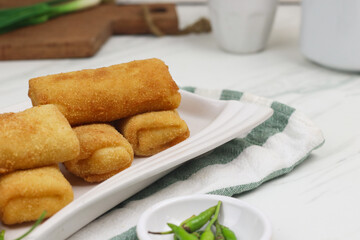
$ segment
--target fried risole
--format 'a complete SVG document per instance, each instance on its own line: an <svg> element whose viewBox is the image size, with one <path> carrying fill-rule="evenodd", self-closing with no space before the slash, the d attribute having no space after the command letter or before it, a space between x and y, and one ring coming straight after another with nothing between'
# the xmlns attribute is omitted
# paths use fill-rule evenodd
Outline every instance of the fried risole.
<svg viewBox="0 0 360 240"><path fill-rule="evenodd" d="M80 154L78 158L70 161L64 162L65 167L72 173L80 177L89 182L98 182L103 181L123 170L129 167L133 161L134 155L131 145L114 127L106 124L89 124L91 125L86 125L75 127L74 130L77 135L80 142Z"/></svg>
<svg viewBox="0 0 360 240"><path fill-rule="evenodd" d="M176 109L179 106L181 97L176 84L173 80L166 65L160 59L147 59L95 69L90 69L72 72L56 74L31 79L29 82L29 95L34 106L46 104L55 104L65 116L72 125L78 125L86 123L103 122L108 122L141 113L152 111Z"/></svg>
<svg viewBox="0 0 360 240"><path fill-rule="evenodd" d="M68 181L64 178L57 165L50 166L26 170L21 170L0 176L0 216L3 223L8 225L37 220L44 210L47 212L46 217L50 217L73 200L73 193L72 188Z"/></svg>
<svg viewBox="0 0 360 240"><path fill-rule="evenodd" d="M68 122L55 105L44 105L42 106L34 107L21 112L0 114L0 174L9 172L20 169L26 169L44 166L73 159L79 155L80 148L78 139Z"/></svg>
<svg viewBox="0 0 360 240"><path fill-rule="evenodd" d="M182 120L176 110L172 110L168 111L164 111L144 113L115 122L117 128L130 143L134 150L135 155L140 156L151 156L172 146L188 138L190 134L188 127L184 120Z"/></svg>

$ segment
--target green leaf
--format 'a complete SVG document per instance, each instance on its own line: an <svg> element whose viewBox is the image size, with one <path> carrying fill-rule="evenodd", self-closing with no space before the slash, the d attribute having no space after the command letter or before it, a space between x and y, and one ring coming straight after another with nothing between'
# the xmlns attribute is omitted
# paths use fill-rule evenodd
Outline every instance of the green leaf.
<svg viewBox="0 0 360 240"><path fill-rule="evenodd" d="M20 21L7 27L1 28L0 29L0 34L4 33L9 32L18 28L27 26L41 23L45 22L49 19L48 15L40 15L42 16L33 17L28 19L24 21Z"/></svg>
<svg viewBox="0 0 360 240"><path fill-rule="evenodd" d="M72 12L77 11L95 6L100 4L103 0L51 0L44 2L35 4L28 6L18 7L12 8L0 9L0 34L8 32L25 26L37 24L45 22L49 19L55 17Z"/></svg>
<svg viewBox="0 0 360 240"><path fill-rule="evenodd" d="M43 4L36 4L32 6L26 7L22 7L18 9L14 9L14 8L6 10L5 8L1 13L0 11L0 28L2 28L7 27L30 18L39 16L47 13L50 9L50 7L45 3L41 3Z"/></svg>
<svg viewBox="0 0 360 240"><path fill-rule="evenodd" d="M45 211L43 211L43 213L41 215L34 224L28 231L18 238L14 239L16 240L20 240L24 238L28 235L42 222L45 217L47 212Z"/></svg>
<svg viewBox="0 0 360 240"><path fill-rule="evenodd" d="M0 233L0 240L4 240L5 238L5 230L2 230Z"/></svg>
<svg viewBox="0 0 360 240"><path fill-rule="evenodd" d="M51 18L57 16L77 11L95 6L100 4L101 2L101 0L75 0L73 1L67 2L60 4L56 4L58 5L51 6L51 9L49 13Z"/></svg>

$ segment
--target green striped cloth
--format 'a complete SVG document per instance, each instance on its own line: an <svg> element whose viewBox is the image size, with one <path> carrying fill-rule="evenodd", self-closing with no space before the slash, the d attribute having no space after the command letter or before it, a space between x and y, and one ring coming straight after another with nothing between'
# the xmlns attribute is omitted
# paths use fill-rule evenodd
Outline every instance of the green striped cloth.
<svg viewBox="0 0 360 240"><path fill-rule="evenodd" d="M322 145L324 140L321 130L316 126L305 116L293 108L275 101L245 93L228 90L208 90L186 87L182 89L204 96L225 100L236 100L270 106L275 112L270 118L246 135L235 139L199 157L187 162L167 175L98 218L73 235L70 239L87 239L136 240L136 224L140 215L148 208L159 201L177 196L201 193L206 193L230 196L254 189L269 180L290 172L307 158L312 151Z"/></svg>

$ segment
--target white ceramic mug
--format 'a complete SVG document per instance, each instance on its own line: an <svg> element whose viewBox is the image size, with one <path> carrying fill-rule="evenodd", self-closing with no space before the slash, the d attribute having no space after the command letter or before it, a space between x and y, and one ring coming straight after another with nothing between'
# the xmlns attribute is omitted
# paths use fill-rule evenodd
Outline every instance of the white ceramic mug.
<svg viewBox="0 0 360 240"><path fill-rule="evenodd" d="M237 53L252 53L260 51L264 49L270 34L277 6L277 0L209 0L210 17L213 33L219 46L226 51Z"/></svg>
<svg viewBox="0 0 360 240"><path fill-rule="evenodd" d="M302 20L301 49L303 54L309 59L320 64L336 69L352 71L360 71L360 0L302 0Z"/></svg>

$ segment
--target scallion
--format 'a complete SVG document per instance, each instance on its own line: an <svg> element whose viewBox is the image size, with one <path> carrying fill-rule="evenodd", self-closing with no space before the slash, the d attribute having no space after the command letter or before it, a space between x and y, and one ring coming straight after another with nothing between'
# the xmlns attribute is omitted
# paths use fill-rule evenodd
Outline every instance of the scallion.
<svg viewBox="0 0 360 240"><path fill-rule="evenodd" d="M14 239L16 240L20 240L23 239L28 235L43 221L45 217L47 212L45 211L43 211L39 218L37 220L34 224L28 231L18 238ZM5 230L2 230L0 233L0 240L5 240Z"/></svg>
<svg viewBox="0 0 360 240"><path fill-rule="evenodd" d="M5 238L5 230L2 230L0 233L0 240L4 240Z"/></svg>
<svg viewBox="0 0 360 240"><path fill-rule="evenodd" d="M52 0L45 2L39 3L28 6L4 9L0 9L0 33L3 33L11 31L21 27L42 23L48 21L48 19L72 12L77 11L95 6L100 4L103 0Z"/></svg>

